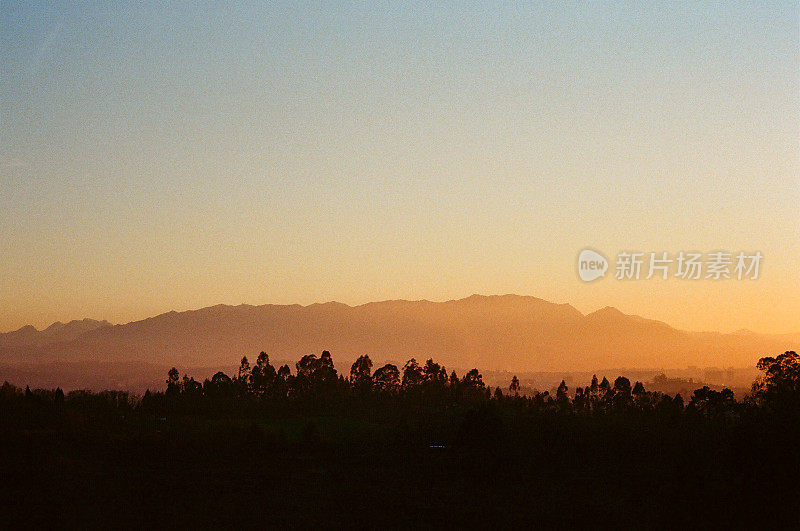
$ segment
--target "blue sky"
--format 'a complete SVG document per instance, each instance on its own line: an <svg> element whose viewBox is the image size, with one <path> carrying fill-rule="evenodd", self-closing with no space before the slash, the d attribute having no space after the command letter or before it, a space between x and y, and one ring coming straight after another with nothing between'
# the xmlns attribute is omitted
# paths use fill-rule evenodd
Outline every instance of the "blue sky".
<svg viewBox="0 0 800 531"><path fill-rule="evenodd" d="M307 303L334 299L353 304L383 298L448 299L476 293L527 293L590 310L610 304L690 328L794 330L800 303L797 273L800 185L800 44L798 3L577 3L544 5L469 3L435 9L423 3L275 3L184 5L145 3L124 6L90 3L43 5L0 2L0 329L87 316L125 321L165 311L219 303ZM600 284L587 287L575 278L573 259L585 245L612 252L626 248L674 252L691 249L761 250L767 259L759 285ZM743 296L755 301L745 313L731 309Z"/></svg>

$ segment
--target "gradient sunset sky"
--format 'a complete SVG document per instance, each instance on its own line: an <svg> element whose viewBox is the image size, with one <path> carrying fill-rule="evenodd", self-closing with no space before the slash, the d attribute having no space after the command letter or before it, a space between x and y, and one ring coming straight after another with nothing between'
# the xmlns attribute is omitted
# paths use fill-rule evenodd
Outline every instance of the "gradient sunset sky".
<svg viewBox="0 0 800 531"><path fill-rule="evenodd" d="M79 3L70 7L39 7L0 0L0 331L85 317L125 322L160 313L218 304L310 303L335 300L351 304L394 298L444 300L475 294L528 294L591 311L607 305L693 330L800 332L800 8L798 3L598 3L560 5L469 3L459 8L432 8L425 3L333 4L261 3L216 6ZM620 251L761 251L764 257L758 281L601 280L588 284L577 278L575 259L586 246L613 256Z"/></svg>

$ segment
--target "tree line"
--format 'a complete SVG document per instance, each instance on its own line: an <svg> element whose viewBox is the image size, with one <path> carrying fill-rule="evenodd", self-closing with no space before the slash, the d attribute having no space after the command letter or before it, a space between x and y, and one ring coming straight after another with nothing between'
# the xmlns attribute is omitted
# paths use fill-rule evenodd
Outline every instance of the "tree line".
<svg viewBox="0 0 800 531"><path fill-rule="evenodd" d="M478 369L469 370L461 377L431 359L422 364L412 357L401 368L389 362L375 369L368 355L360 356L352 365L348 374L338 374L329 351L323 351L319 357L313 354L304 356L296 363L294 373L288 365L272 366L267 352L261 352L253 365L244 357L236 374L230 376L221 371L201 382L172 368L168 373L165 391L147 391L140 399L119 391L92 392L74 391L65 396L60 388L53 391L19 389L7 383L0 388L0 403L33 398L57 405L69 401L75 405L98 408L100 403L111 409L134 409L156 414L251 413L263 412L332 413L352 414L357 411L398 408L409 409L473 407L490 404L512 408L583 415L632 411L651 412L666 416L687 413L713 417L735 416L745 408L761 407L786 412L797 410L800 399L800 359L794 351L760 359L757 366L765 374L753 384L751 394L737 402L731 389L713 390L706 386L695 390L686 403L682 396L646 390L643 384L621 376L612 381L594 376L589 384L570 389L563 380L555 391L522 393L519 379L514 375L507 388L486 386Z"/></svg>
<svg viewBox="0 0 800 531"><path fill-rule="evenodd" d="M8 507L28 519L51 507L54 520L73 510L74 521L116 523L156 514L160 524L185 522L186 514L201 514L212 523L264 525L266 514L271 524L348 527L356 514L365 527L396 527L399 521L429 527L470 527L477 519L526 527L629 526L633 520L648 528L677 527L696 528L707 522L730 528L796 528L800 496L797 480L800 467L800 357L793 351L757 361L762 374L749 395L737 401L730 390L697 389L686 397L647 390L642 382L594 377L584 386L572 388L563 382L551 392L524 392L516 376L500 388L489 388L475 369L460 376L432 360L375 367L368 356L359 357L345 374L338 372L328 351L319 356L304 356L293 366L274 367L265 352L252 364L245 358L234 375L219 372L202 382L171 369L162 388L137 397L121 391L61 391L0 386L0 492ZM243 502L258 492L258 510L243 510Z"/></svg>

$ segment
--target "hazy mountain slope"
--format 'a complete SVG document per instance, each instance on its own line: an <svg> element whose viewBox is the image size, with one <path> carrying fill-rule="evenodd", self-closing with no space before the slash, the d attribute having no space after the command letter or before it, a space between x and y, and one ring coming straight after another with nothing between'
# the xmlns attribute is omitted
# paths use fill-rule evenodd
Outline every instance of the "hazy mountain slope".
<svg viewBox="0 0 800 531"><path fill-rule="evenodd" d="M584 316L572 306L555 304L531 296L476 296L441 303L425 301L382 301L353 307L335 302L309 305L215 306L187 312L171 312L140 321L114 326L101 326L70 339L31 346L0 346L3 361L139 361L157 364L226 366L245 355L253 358L264 349L276 360L295 360L305 354L330 349L340 370L345 370L356 356L368 353L376 363L390 361L401 363L413 356L420 360L432 357L448 366L476 366L486 370L590 370L617 367L659 368L691 365L752 366L759 356L771 355L796 347L794 336L695 333L677 330L661 322L624 314L610 307Z"/></svg>
<svg viewBox="0 0 800 531"><path fill-rule="evenodd" d="M0 334L0 346L11 347L21 347L40 346L54 343L71 341L87 332L111 325L107 320L100 321L89 319L75 320L66 323L56 322L41 331L30 325L25 326L15 331Z"/></svg>

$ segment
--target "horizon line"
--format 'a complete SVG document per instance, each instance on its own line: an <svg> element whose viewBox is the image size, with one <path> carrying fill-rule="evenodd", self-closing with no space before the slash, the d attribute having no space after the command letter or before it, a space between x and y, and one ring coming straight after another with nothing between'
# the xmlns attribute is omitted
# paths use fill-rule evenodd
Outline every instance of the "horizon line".
<svg viewBox="0 0 800 531"><path fill-rule="evenodd" d="M55 325L86 321L107 322L111 326L123 326L156 318L170 314L180 314L200 311L211 308L224 307L232 308L243 307L260 308L270 306L307 308L334 304L351 308L357 308L370 305L397 302L444 304L464 301L471 298L494 298L513 297L529 299L533 299L557 306L568 306L584 317L589 316L604 310L615 310L625 316L637 318L662 324L680 332L722 334L722 335L749 334L764 336L783 336L800 334L800 331L794 331L774 333L759 332L746 328L741 328L728 332L717 330L693 330L677 328L664 321L632 313L626 313L615 306L607 305L587 313L580 311L570 302L561 303L551 301L532 295L522 295L514 293L494 294L487 295L478 293L473 293L465 297L442 300L418 299L406 299L398 298L369 301L358 304L349 304L334 300L306 304L294 303L281 304L277 303L252 304L243 302L239 304L220 303L204 306L179 310L172 309L134 320L116 323L104 318L97 319L89 317L76 318L63 321L57 320L40 329L29 323L16 329L0 332L0 335L12 333L31 327L39 333Z"/></svg>

